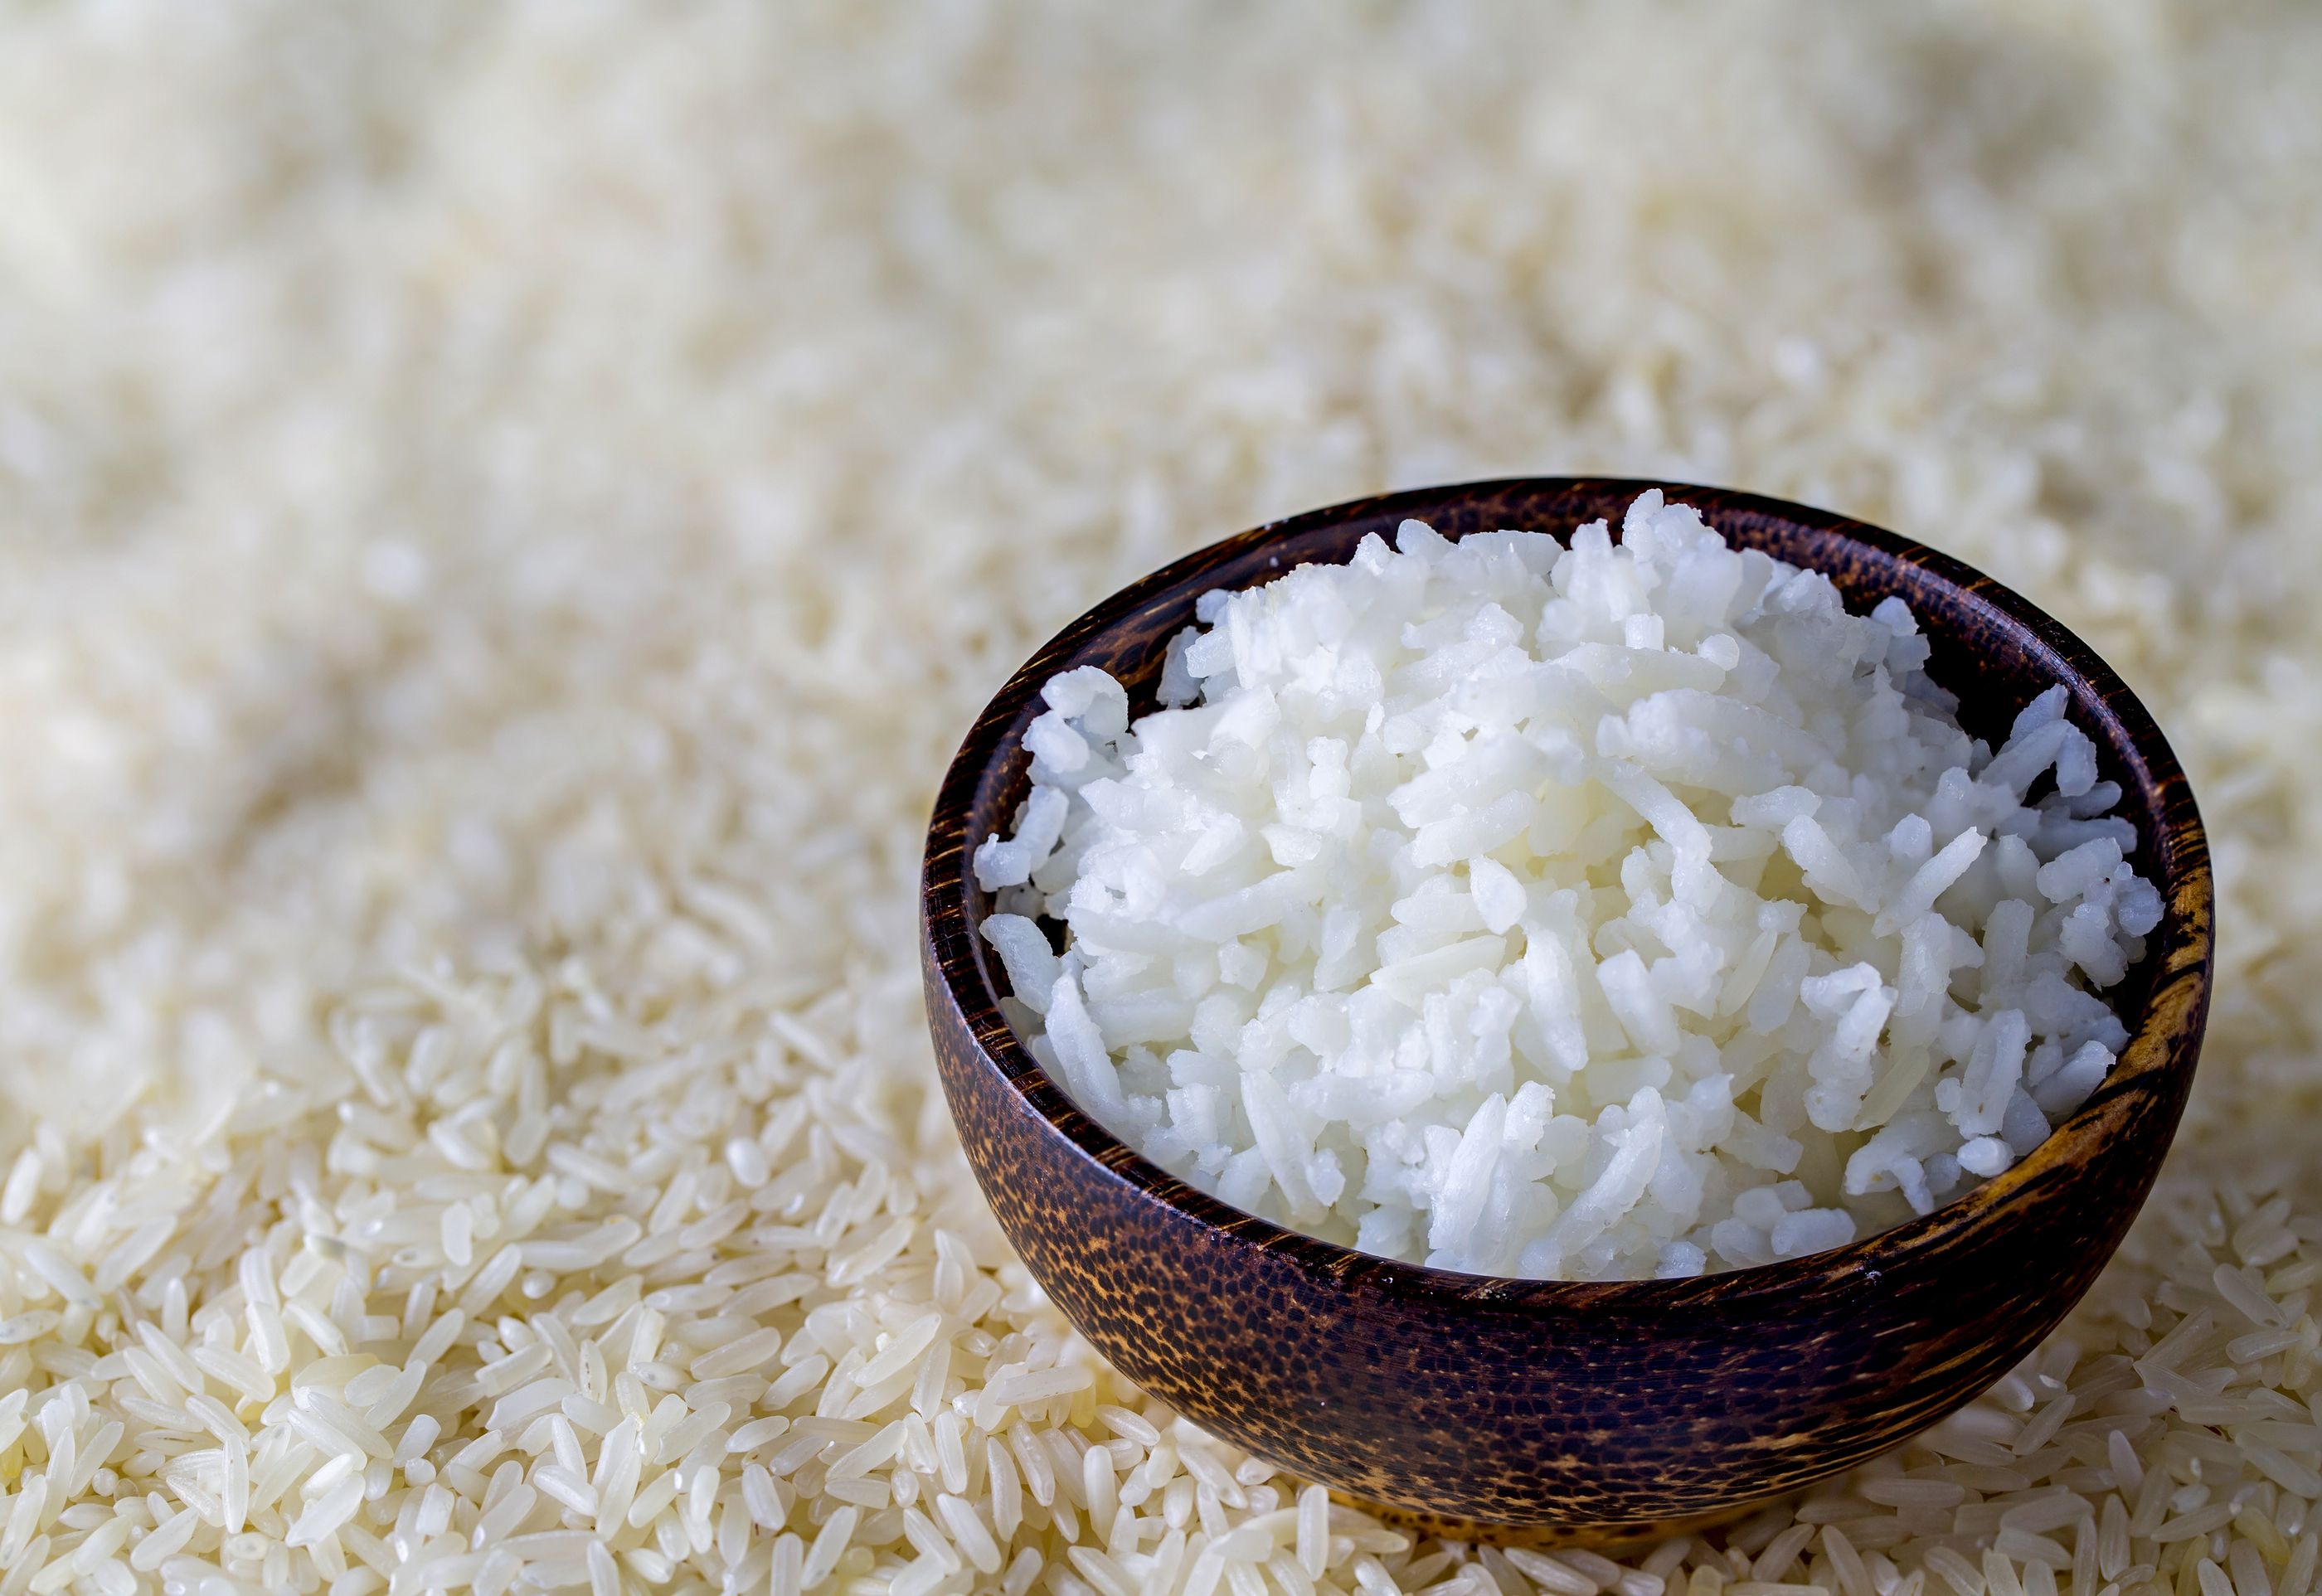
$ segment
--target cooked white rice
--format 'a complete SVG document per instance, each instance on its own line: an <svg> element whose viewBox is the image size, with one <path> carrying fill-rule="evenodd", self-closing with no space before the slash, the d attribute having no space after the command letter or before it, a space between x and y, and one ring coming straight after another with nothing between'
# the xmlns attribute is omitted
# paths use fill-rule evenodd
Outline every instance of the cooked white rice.
<svg viewBox="0 0 2322 1596"><path fill-rule="evenodd" d="M1020 1034L1079 1104L1157 1163L1243 1208L1372 1253L1451 1269L1540 1279L1684 1274L1805 1255L1852 1241L2012 1166L2102 1083L2128 1033L2097 992L2120 982L2162 916L2160 894L2125 861L2137 840L2058 685L2035 697L1997 750L1959 728L1955 699L1924 672L1930 644L1899 598L1851 616L1825 577L1728 544L1690 507L1650 490L1629 507L1618 545L1600 521L1560 543L1546 531L1480 534L1451 544L1415 520L1337 565L1306 565L1239 594L1211 593L1168 649L1156 711L1131 723L1122 684L1092 666L1056 675L1025 734L1032 786L1010 834L982 841L973 868L998 905L981 930L1007 964ZM1059 960L1038 921L1069 928Z"/></svg>
<svg viewBox="0 0 2322 1596"><path fill-rule="evenodd" d="M109 2L0 12L0 1590L242 1591L311 1582L339 1555L347 1593L531 1567L573 1587L722 1589L730 1539L761 1587L1028 1589L1272 1591L1412 1591L1964 1596L2308 1596L2314 1574L2321 1204L2310 1158L2322 976L2319 385L2322 17L2310 9L2178 5L1260 9ZM936 777L992 684L1096 594L1231 529L1382 487L1513 470L1604 470L1742 483L1928 535L2055 612L2130 677L2190 763L2220 858L2222 968L2202 1087L2170 1182L2088 1307L2017 1376L1925 1443L1740 1528L1609 1564L1385 1539L1153 1411L1076 1342L988 1235L939 1106L915 1008L913 875ZM618 1281L622 1223L695 1238L643 1270L665 1304L645 1418L681 1403L607 1564L572 1495L627 1488L589 1386L614 1323L565 1300ZM439 1348L419 1339L496 1267L526 1219L516 1178L549 1194L506 1283ZM754 1370L696 1376L698 1359L770 1328L782 1346ZM702 1546L681 1464L724 1435ZM537 1344L549 1364L499 1393L471 1371ZM902 1397L858 1418L857 1374L910 1364ZM271 1261L288 1363L270 1372L271 1335L254 1247ZM460 1283L414 1307L407 1281L440 1254ZM761 1181L784 1188L720 1238L726 1205ZM457 1463L507 1400L507 1448ZM391 1418L397 1373L426 1350L427 1382ZM972 1414L912 1389L941 1362ZM256 1456L237 1534L224 1494Z"/></svg>

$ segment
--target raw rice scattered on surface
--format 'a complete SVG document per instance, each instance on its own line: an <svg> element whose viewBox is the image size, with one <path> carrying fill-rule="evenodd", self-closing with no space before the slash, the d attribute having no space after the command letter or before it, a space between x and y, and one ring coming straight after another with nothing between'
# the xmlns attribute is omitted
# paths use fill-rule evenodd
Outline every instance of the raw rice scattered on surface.
<svg viewBox="0 0 2322 1596"><path fill-rule="evenodd" d="M1189 1590L1882 1596L2309 1596L2315 1573L2322 1205L2308 1146L2322 1081L2322 18L2302 6L2070 5L1266 9L122 4L0 12L0 1591L515 1590L771 1589L1085 1591ZM1989 570L2086 636L2145 697L2192 770L2219 857L2219 998L2192 1116L2162 1194L2089 1302L2028 1366L1925 1442L1738 1528L1621 1561L1399 1543L1156 1412L1073 1339L989 1235L942 1114L915 1005L913 874L935 780L992 685L1091 598L1216 535L1360 492L1511 471L1601 471L1735 483L1893 524Z"/></svg>

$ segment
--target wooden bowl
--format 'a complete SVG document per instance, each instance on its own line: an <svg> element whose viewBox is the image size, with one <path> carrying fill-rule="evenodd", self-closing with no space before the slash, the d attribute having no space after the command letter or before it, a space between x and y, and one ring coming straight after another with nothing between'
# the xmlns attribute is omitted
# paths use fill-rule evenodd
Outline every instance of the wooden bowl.
<svg viewBox="0 0 2322 1596"><path fill-rule="evenodd" d="M1629 480L1541 479L1425 488L1324 508L1225 540L1131 585L1073 623L1014 675L970 730L940 789L924 855L922 947L927 1008L945 1090L977 1179L1028 1267L1081 1331L1129 1377L1202 1426L1274 1464L1397 1516L1462 1535L1541 1541L1623 1538L1715 1516L1832 1474L1887 1450L1966 1402L2009 1369L2065 1316L2116 1248L2154 1181L2192 1081L2211 982L2212 885L2205 838L2187 779L2144 707L2089 648L2017 596L1957 561L1888 533L1822 511L1723 489ZM1244 1214L1150 1164L1077 1108L1022 1048L998 1008L1005 976L975 930L989 906L967 867L971 846L1010 818L1028 789L1021 736L1052 674L1096 663L1124 681L1138 713L1150 707L1164 647L1206 589L1254 586L1299 563L1346 561L1362 537L1416 516L1449 537L1505 527L1556 533L1622 512L1651 486L1695 506L1730 541L1828 574L1856 611L1900 594L1933 642L1930 673L1960 696L1968 729L1990 737L2036 692L2061 681L2141 838L2135 862L2168 906L2143 962L2111 996L2133 1038L2103 1087L2026 1159L1932 1214L1842 1248L1796 1260L1687 1280L1541 1282L1447 1272L1360 1254Z"/></svg>

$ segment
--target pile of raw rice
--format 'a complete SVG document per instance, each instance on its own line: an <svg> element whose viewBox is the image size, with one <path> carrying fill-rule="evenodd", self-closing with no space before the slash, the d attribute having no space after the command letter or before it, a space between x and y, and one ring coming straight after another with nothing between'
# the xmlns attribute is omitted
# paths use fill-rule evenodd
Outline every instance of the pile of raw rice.
<svg viewBox="0 0 2322 1596"><path fill-rule="evenodd" d="M0 12L0 1591L745 1589L1130 1591L1586 1592L2306 1596L2315 1581L2322 1217L2308 1144L2322 1085L2322 541L2321 15L2296 5L1202 8L112 4ZM1966 1416L1862 1476L1627 1563L1404 1544L1175 1423L1099 1367L1010 1261L968 1190L915 1015L911 881L933 780L991 685L1090 597L1220 533L1378 487L1516 469L1619 470L1733 482L1842 507L1936 540L2033 596L2125 669L2193 765L2220 856L2224 960L2203 1088L2164 1194L2091 1301L2034 1361Z"/></svg>

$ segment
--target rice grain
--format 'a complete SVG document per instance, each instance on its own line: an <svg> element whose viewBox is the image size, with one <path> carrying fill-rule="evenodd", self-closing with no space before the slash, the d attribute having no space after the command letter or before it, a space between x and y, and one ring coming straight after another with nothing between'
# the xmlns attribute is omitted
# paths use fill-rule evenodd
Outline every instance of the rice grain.
<svg viewBox="0 0 2322 1596"><path fill-rule="evenodd" d="M1625 7L954 8L293 6L121 4L0 12L0 1591L521 1591L548 1578L633 1589L763 1589L873 1592L908 1577L1024 1595L1096 1591L1070 1545L1154 1587L1490 1590L1732 1591L1785 1530L1808 1528L1778 1583L1843 1579L1835 1526L1879 1596L1988 1596L1979 1563L2016 1507L2061 1493L2089 1503L2016 1578L2028 1596L2208 1596L2205 1560L2241 1595L2312 1596L2322 1202L2311 1172L2322 930L2316 342L2321 33L2306 8L2195 5L1718 8L1672 30ZM1315 1575L1303 1493L1134 1391L1075 1340L990 1225L946 1126L918 1013L914 875L933 784L979 705L1039 641L1102 594L1234 527L1390 487L1530 470L1731 480L1867 516L1969 559L2061 617L2132 680L2189 765L2217 855L2222 940L2208 1047L2173 1163L2121 1257L2007 1391L1860 1477L1600 1579L1408 1539L1333 1506ZM1001 1572L922 1559L905 1512L971 1554L947 1496L989 1528ZM830 1464L908 1413L927 1444L834 1482ZM1226 1568L1211 1542L1285 1509L1261 1557ZM1111 1450L1111 1517L1087 1523L1090 1446ZM492 1432L496 1405L543 1379L570 1389ZM1787 997L1770 947L1732 1013ZM296 1547L290 1531L360 1484L352 1516ZM699 1361L761 1331L780 1347L746 1369ZM552 1467L597 1495L589 1514L528 1482ZM546 1346L548 1362L487 1391L484 1367ZM1485 868L1469 937L1511 912ZM1066 1387L995 1404L1001 1373Z"/></svg>

